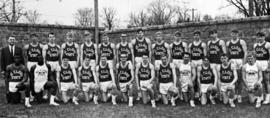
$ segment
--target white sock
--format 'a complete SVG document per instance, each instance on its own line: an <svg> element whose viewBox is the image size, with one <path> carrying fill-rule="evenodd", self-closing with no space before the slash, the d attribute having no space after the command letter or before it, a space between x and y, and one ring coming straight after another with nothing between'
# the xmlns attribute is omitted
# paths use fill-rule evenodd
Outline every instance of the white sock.
<svg viewBox="0 0 270 118"><path fill-rule="evenodd" d="M29 104L30 103L30 99L31 98L27 97L25 99L25 104Z"/></svg>
<svg viewBox="0 0 270 118"><path fill-rule="evenodd" d="M55 96L51 95L50 99L50 103L54 102Z"/></svg>
<svg viewBox="0 0 270 118"><path fill-rule="evenodd" d="M129 97L129 104L133 104L133 97Z"/></svg>
<svg viewBox="0 0 270 118"><path fill-rule="evenodd" d="M116 96L114 95L112 95L112 103L115 104L116 104Z"/></svg>
<svg viewBox="0 0 270 118"><path fill-rule="evenodd" d="M98 103L98 96L96 95L94 95L93 99L94 103Z"/></svg>

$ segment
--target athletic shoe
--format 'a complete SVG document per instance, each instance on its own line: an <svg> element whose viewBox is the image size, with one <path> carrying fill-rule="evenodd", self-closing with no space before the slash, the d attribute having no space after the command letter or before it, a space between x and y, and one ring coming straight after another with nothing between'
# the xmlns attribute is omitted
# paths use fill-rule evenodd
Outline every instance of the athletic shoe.
<svg viewBox="0 0 270 118"><path fill-rule="evenodd" d="M190 105L191 107L195 107L195 105L194 100L190 100Z"/></svg>
<svg viewBox="0 0 270 118"><path fill-rule="evenodd" d="M59 106L59 104L55 102L50 102L49 105L55 106Z"/></svg>
<svg viewBox="0 0 270 118"><path fill-rule="evenodd" d="M155 100L151 100L152 108L156 108Z"/></svg>
<svg viewBox="0 0 270 118"><path fill-rule="evenodd" d="M79 104L76 97L73 97L72 101L75 105L79 105Z"/></svg>
<svg viewBox="0 0 270 118"><path fill-rule="evenodd" d="M258 108L262 107L261 106L261 102L257 102L255 107Z"/></svg>
<svg viewBox="0 0 270 118"><path fill-rule="evenodd" d="M269 104L270 102L270 94L266 94L265 99L263 102L263 104Z"/></svg>
<svg viewBox="0 0 270 118"><path fill-rule="evenodd" d="M229 101L230 107L235 108L236 106L233 101Z"/></svg>
<svg viewBox="0 0 270 118"><path fill-rule="evenodd" d="M210 95L210 100L213 105L217 104L216 103L214 97Z"/></svg>
<svg viewBox="0 0 270 118"><path fill-rule="evenodd" d="M242 103L242 96L238 95L240 96L237 96L237 101L238 103Z"/></svg>

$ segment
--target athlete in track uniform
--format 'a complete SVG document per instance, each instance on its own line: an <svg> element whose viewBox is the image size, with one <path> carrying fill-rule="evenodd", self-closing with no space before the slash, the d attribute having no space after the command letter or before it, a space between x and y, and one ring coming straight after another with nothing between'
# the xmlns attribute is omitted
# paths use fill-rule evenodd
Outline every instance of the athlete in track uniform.
<svg viewBox="0 0 270 118"><path fill-rule="evenodd" d="M190 54L186 52L184 53L183 54L183 62L178 66L180 67L179 70L180 74L179 79L179 87L183 95L184 100L187 102L189 101L191 107L195 107L194 98L195 94L194 89L194 84L196 81L196 69L194 65L190 61Z"/></svg>
<svg viewBox="0 0 270 118"><path fill-rule="evenodd" d="M214 98L217 92L217 76L216 69L210 66L209 59L208 57L204 57L202 66L199 66L197 70L198 80L199 89L201 93L201 103L202 105L206 105L208 96L212 104L215 104L215 102Z"/></svg>
<svg viewBox="0 0 270 118"><path fill-rule="evenodd" d="M172 62L175 66L177 69L179 66L183 61L183 53L188 51L188 46L186 42L182 41L181 36L182 38L182 34L181 33L177 31L176 33L175 31L174 38L174 42L171 44L170 45L172 58Z"/></svg>
<svg viewBox="0 0 270 118"><path fill-rule="evenodd" d="M132 64L133 65L134 65L133 54L133 48L131 43L129 43L129 39L128 39L126 34L121 34L121 38L120 36L121 42L116 45L117 56L118 54L117 59L118 61L116 62L120 62L121 60L120 61L120 56L121 54L125 54L129 57L127 57L127 62Z"/></svg>
<svg viewBox="0 0 270 118"><path fill-rule="evenodd" d="M226 53L226 45L224 41L225 40L222 40L218 38L218 34L217 30L212 30L210 31L209 32L209 36L211 39L212 40L208 41L208 55L210 60L208 61L210 61L210 65L215 68L219 65L221 64L221 62L220 58L221 54Z"/></svg>
<svg viewBox="0 0 270 118"><path fill-rule="evenodd" d="M169 59L171 57L170 55L170 51L168 43L164 42L163 36L162 32L157 32L155 33L156 37L155 37L157 41L156 43L152 45L152 51L153 55L152 57L154 58L152 58L154 61L154 66L156 67L160 65L162 63L161 58L162 56L167 55L168 55Z"/></svg>
<svg viewBox="0 0 270 118"><path fill-rule="evenodd" d="M236 67L237 71L238 79L236 83L236 94L238 102L241 103L242 101L241 93L243 85L242 86L243 81L241 75L242 77L241 70L242 66L245 61L245 59L247 51L247 46L245 41L239 38L238 33L240 32L237 30L232 30L231 33L232 39L226 43L227 48L227 52L229 56L234 67Z"/></svg>
<svg viewBox="0 0 270 118"><path fill-rule="evenodd" d="M151 40L145 37L144 38L144 33L142 29L139 29L137 32L137 38L132 40L131 42L132 44L134 55L134 59L133 59L136 65L137 65L137 64L142 62L142 57L143 55L147 55L149 58L150 60L151 58L151 53L152 55L151 48Z"/></svg>
<svg viewBox="0 0 270 118"><path fill-rule="evenodd" d="M40 56L44 56L42 55L42 51L43 45L42 45L38 42L38 38L37 34L32 34L30 35L31 41L31 43L24 46L24 50L26 50L23 52L27 53L24 55L26 55L26 59L25 59L27 66L27 67L29 71L31 67L37 64L38 60L39 55Z"/></svg>
<svg viewBox="0 0 270 118"><path fill-rule="evenodd" d="M162 96L163 103L167 105L168 103L168 96L172 97L171 98L171 102L172 106L176 106L175 101L176 98L178 94L178 89L176 87L177 80L175 71L175 67L173 63L171 63L166 55L163 55L161 58L162 61L161 64L157 65L156 69L158 73L157 75L159 87L159 91Z"/></svg>
<svg viewBox="0 0 270 118"><path fill-rule="evenodd" d="M69 31L66 35L66 43L63 43L61 46L61 60L64 60L62 59L67 58L68 60L68 62L71 67L72 68L76 69L77 68L79 64L80 58L79 54L80 54L79 46L78 44L74 42L74 37L75 39L74 33L70 32Z"/></svg>
<svg viewBox="0 0 270 118"><path fill-rule="evenodd" d="M247 57L247 64L244 65L242 69L243 79L244 82L247 88L248 94L249 99L250 103L254 103L256 100L256 105L255 107L257 108L261 107L262 95L262 83L261 83L263 79L262 74L262 70L255 61L256 61L254 55L250 54Z"/></svg>
<svg viewBox="0 0 270 118"><path fill-rule="evenodd" d="M112 104L114 105L118 104L116 102L116 93L117 89L116 86L114 73L113 68L107 61L107 57L105 56L101 56L100 59L100 64L96 67L97 75L99 83L100 88L102 93L102 98L103 102L107 102L108 98L108 97L112 97Z"/></svg>
<svg viewBox="0 0 270 118"><path fill-rule="evenodd" d="M97 65L98 59L97 45L92 42L92 37L94 36L90 33L85 33L84 35L85 43L83 43L80 47L80 54L81 52L80 57L81 65L83 65L83 62L85 58L89 58L90 60L90 65L91 67L95 67Z"/></svg>
<svg viewBox="0 0 270 118"><path fill-rule="evenodd" d="M238 78L236 68L232 66L232 65L228 57L224 52L223 54L219 55L221 56L220 59L222 63L222 64L217 66L217 72L219 79L219 89L220 89L224 104L228 104L229 103L231 107L235 107L234 100L235 88L235 84Z"/></svg>
<svg viewBox="0 0 270 118"><path fill-rule="evenodd" d="M98 79L96 75L95 66L96 65L91 65L91 59L87 57L85 57L82 66L79 67L78 72L78 82L81 87L85 97L85 101L88 102L93 98L94 104L98 104L98 95L99 87L97 83L98 83Z"/></svg>
<svg viewBox="0 0 270 118"><path fill-rule="evenodd" d="M78 102L77 94L80 88L78 83L77 76L75 68L72 68L70 64L69 63L69 59L65 57L62 59L62 63L60 69L57 73L57 80L59 91L62 92L62 99L64 103L67 103L71 97L67 94L69 90L72 91L72 102L76 105L80 104Z"/></svg>
<svg viewBox="0 0 270 118"><path fill-rule="evenodd" d="M138 63L136 66L135 76L138 89L138 92L141 92L142 94L143 103L145 104L149 101L147 96L150 95L151 103L153 108L157 107L156 106L155 101L155 97L153 87L155 76L155 71L154 67L150 62L149 64L149 59L147 55L143 55L142 58L143 59L142 63Z"/></svg>
<svg viewBox="0 0 270 118"><path fill-rule="evenodd" d="M265 99L263 103L264 104L269 104L270 102L270 91L269 74L269 64L270 48L270 43L265 41L265 34L262 32L258 32L257 35L257 40L258 42L254 44L254 51L256 55L256 62L258 66L262 69L263 79L263 85L265 89L266 95L265 94Z"/></svg>
<svg viewBox="0 0 270 118"><path fill-rule="evenodd" d="M20 101L20 98L16 98L14 99L19 99L19 101L14 100L13 96L12 95L16 94L20 94L19 91L24 91L25 93L25 106L27 107L31 107L29 99L30 95L30 86L28 82L27 83L28 77L28 71L26 67L22 64L21 63L22 58L18 55L19 56L15 55L14 58L14 63L10 65L7 66L5 73L5 78L7 83L6 86L7 102L10 103L15 103Z"/></svg>
<svg viewBox="0 0 270 118"><path fill-rule="evenodd" d="M60 105L54 101L55 99L56 92L57 86L57 82L53 79L53 75L52 74L50 65L46 64L44 61L43 55L42 57L41 55L37 57L38 61L39 62L35 65L31 67L29 75L30 75L30 86L32 90L32 94L36 97L39 103L43 101L42 100L43 91L46 90L49 92L51 92L50 101L49 105L58 106Z"/></svg>
<svg viewBox="0 0 270 118"><path fill-rule="evenodd" d="M107 34L105 32L102 36L102 42L103 43L99 44L100 53L99 51L100 57L105 56L107 58L107 62L109 65L109 66L114 68L115 66L115 60L116 62L115 57L116 59L115 53L116 55L115 50L115 43L114 45L111 41L110 43L110 40Z"/></svg>
<svg viewBox="0 0 270 118"><path fill-rule="evenodd" d="M203 42L202 41L200 37L201 33L200 31L196 31L193 33L194 37L195 40L191 43L190 43L189 47L189 51L191 55L191 59L192 63L195 63L193 64L197 67L202 65L202 58L207 55L206 44Z"/></svg>
<svg viewBox="0 0 270 118"><path fill-rule="evenodd" d="M127 54L121 54L120 57L120 62L116 65L117 75L117 79L119 83L120 89L121 92L124 100L126 103L128 100L128 106L133 106L133 85L134 75L134 71L132 63L127 62L128 56Z"/></svg>

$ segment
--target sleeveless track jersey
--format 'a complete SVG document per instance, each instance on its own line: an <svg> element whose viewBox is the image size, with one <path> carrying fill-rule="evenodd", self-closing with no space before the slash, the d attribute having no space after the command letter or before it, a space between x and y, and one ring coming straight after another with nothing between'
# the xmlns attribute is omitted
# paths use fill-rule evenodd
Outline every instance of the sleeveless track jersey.
<svg viewBox="0 0 270 118"><path fill-rule="evenodd" d="M205 69L205 67L204 69L202 65L201 68L202 68L200 74L201 72L201 77L200 78L201 84L209 84L214 83L214 75L212 69L211 69L209 65L209 67Z"/></svg>
<svg viewBox="0 0 270 118"><path fill-rule="evenodd" d="M59 47L56 46L58 45L52 46L48 44L47 47L48 45L48 49L46 51L46 60L49 61L58 61L60 57L59 54L59 49L60 51Z"/></svg>
<svg viewBox="0 0 270 118"><path fill-rule="evenodd" d="M48 68L46 64L44 64L41 66L37 64L35 69L34 72L34 81L38 83L40 82L41 83L49 81L48 80L48 72L49 72Z"/></svg>
<svg viewBox="0 0 270 118"><path fill-rule="evenodd" d="M28 61L33 62L37 62L38 61L38 57L41 56L42 56L42 49L39 43L37 46L32 46L30 43L29 46L27 50L27 53Z"/></svg>
<svg viewBox="0 0 270 118"><path fill-rule="evenodd" d="M81 74L81 82L84 83L90 82L94 82L94 78L93 73L91 69L91 66L87 68L86 69L83 65L80 72Z"/></svg>
<svg viewBox="0 0 270 118"><path fill-rule="evenodd" d="M27 71L26 67L22 65L16 67L13 63L11 66L10 64L7 68L7 72L9 72L8 74L10 78L9 78L8 82L20 82L22 81L24 77L24 73L28 72Z"/></svg>
<svg viewBox="0 0 270 118"><path fill-rule="evenodd" d="M99 81L102 82L111 81L112 79L110 72L110 70L108 65L107 63L105 67L103 67L99 66Z"/></svg>
<svg viewBox="0 0 270 118"><path fill-rule="evenodd" d="M187 81L191 80L191 75L192 71L191 66L191 62L187 63L189 64L185 64L181 63L180 68L181 66L180 71L180 77L182 81Z"/></svg>
<svg viewBox="0 0 270 118"><path fill-rule="evenodd" d="M138 71L138 76L139 80L150 80L151 78L151 71L149 63L146 67L143 67L142 62L141 65Z"/></svg>
<svg viewBox="0 0 270 118"><path fill-rule="evenodd" d="M70 82L74 82L74 76L71 68L69 64L68 68L63 68L61 65L60 78L60 82L66 82L64 83L68 82L66 83Z"/></svg>
<svg viewBox="0 0 270 118"><path fill-rule="evenodd" d="M239 41L237 41L234 45L230 40L228 48L228 53L232 60L233 59L243 59L244 57L244 52L242 47L240 43L240 39Z"/></svg>
<svg viewBox="0 0 270 118"><path fill-rule="evenodd" d="M210 64L211 63L221 64L220 58L222 53L223 53L222 47L223 46L219 45L220 41L221 40L218 41L214 43L211 41L210 41L209 45L208 49L209 47L209 53L208 51L209 57Z"/></svg>
<svg viewBox="0 0 270 118"><path fill-rule="evenodd" d="M183 59L183 53L185 52L183 44L183 42L179 43L178 45L174 43L172 45L172 59Z"/></svg>
<svg viewBox="0 0 270 118"><path fill-rule="evenodd" d="M265 44L266 46L266 42L265 42L261 45L257 44L255 47L256 59L259 60L269 60L269 59L270 54L269 56L269 51L270 50L266 49Z"/></svg>
<svg viewBox="0 0 270 118"><path fill-rule="evenodd" d="M194 43L192 43L190 48L191 52L191 59L194 60L198 60L202 59L202 58L204 55L204 51L202 50L204 50L202 46L202 42L200 42L200 44L196 46L195 47Z"/></svg>
<svg viewBox="0 0 270 118"><path fill-rule="evenodd" d="M111 48L111 43L109 43L106 47L102 42L100 49L101 55L108 57L107 58L107 60L113 60L114 58L114 54L112 46Z"/></svg>
<svg viewBox="0 0 270 118"><path fill-rule="evenodd" d="M92 60L95 60L96 58L95 50L93 42L90 46L87 46L84 42L83 47L83 59L87 58L86 57Z"/></svg>
<svg viewBox="0 0 270 118"><path fill-rule="evenodd" d="M127 57L127 61L131 61L132 59L131 49L129 47L128 42L127 45L123 46L120 42L118 50L119 53L118 56L120 59L120 55L123 54L127 54L128 58Z"/></svg>
<svg viewBox="0 0 270 118"><path fill-rule="evenodd" d="M154 48L153 49L154 56L155 60L161 60L161 58L163 55L167 55L167 48L165 46L165 42L161 43L163 44L158 44L156 43Z"/></svg>
<svg viewBox="0 0 270 118"><path fill-rule="evenodd" d="M171 69L170 64L166 64L168 65L164 67L161 63L160 65L159 74L159 82L162 83L166 83L173 82L173 78L172 67Z"/></svg>
<svg viewBox="0 0 270 118"><path fill-rule="evenodd" d="M129 69L129 63L126 63L128 64L124 67L121 66L123 65L119 63L118 74L117 76L119 80L119 83L125 83L130 81L132 77L131 76L131 71L133 70Z"/></svg>
<svg viewBox="0 0 270 118"><path fill-rule="evenodd" d="M77 50L75 46L75 43L73 43L70 47L66 42L65 46L66 45L64 49L63 50L63 58L68 58L70 62L71 61L76 61L77 59L78 53L77 55Z"/></svg>
<svg viewBox="0 0 270 118"><path fill-rule="evenodd" d="M252 66L248 64L246 64L246 80L248 84L252 84L256 83L259 78L258 79L259 75L258 77L259 70L257 66L257 64L252 65Z"/></svg>
<svg viewBox="0 0 270 118"><path fill-rule="evenodd" d="M134 47L134 57L142 57L144 55L149 55L148 43L147 43L146 39L143 39L143 41L138 41L138 39L136 39Z"/></svg>
<svg viewBox="0 0 270 118"><path fill-rule="evenodd" d="M234 79L234 74L232 69L231 68L231 64L229 64L228 67L224 67L222 64L220 67L220 81L223 83L231 83Z"/></svg>

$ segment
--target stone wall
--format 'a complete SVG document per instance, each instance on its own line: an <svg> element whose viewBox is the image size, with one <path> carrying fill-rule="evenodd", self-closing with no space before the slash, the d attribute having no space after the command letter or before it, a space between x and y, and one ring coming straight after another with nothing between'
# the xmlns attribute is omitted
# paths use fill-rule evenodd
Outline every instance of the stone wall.
<svg viewBox="0 0 270 118"><path fill-rule="evenodd" d="M158 31L162 31L165 35L165 37L164 37L167 42L171 42L172 40L173 35L172 34L176 31L180 31L184 35L184 39L188 42L190 43L193 39L193 32L196 30L200 30L202 33L202 38L205 43L208 39L209 41L208 35L208 31L212 29L217 29L219 34L219 38L226 40L226 41L230 39L230 34L232 29L236 29L240 30L240 37L246 41L248 45L248 49L251 50L252 48L253 43L256 41L254 37L256 33L256 32L261 31L266 32L268 36L270 33L270 16L268 16L263 17L256 17L239 19L227 20L218 21L200 22L196 22L182 23L174 25L161 25L146 27L141 27L145 32L146 37L148 37L154 41L153 34ZM131 39L135 37L136 37L136 32L138 28L132 28L128 29L121 29L113 31L108 31L109 36L113 41L114 42L119 42L119 38L121 33L126 33Z"/></svg>

